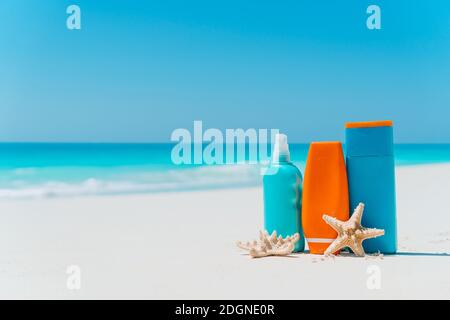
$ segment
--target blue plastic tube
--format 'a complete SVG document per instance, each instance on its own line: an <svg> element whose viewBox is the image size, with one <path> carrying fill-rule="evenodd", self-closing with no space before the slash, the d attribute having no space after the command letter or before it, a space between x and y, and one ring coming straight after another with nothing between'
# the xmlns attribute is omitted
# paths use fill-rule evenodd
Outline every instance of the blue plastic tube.
<svg viewBox="0 0 450 320"><path fill-rule="evenodd" d="M377 238L365 240L363 246L366 253L374 253L379 252L387 254L394 254L397 250L396 209L395 182L395 171L393 145L393 129L391 121L376 121L372 122L355 122L346 124L346 162L348 179L350 206L351 212L362 201L365 205L362 221L362 225L369 228L385 229L385 235Z"/></svg>

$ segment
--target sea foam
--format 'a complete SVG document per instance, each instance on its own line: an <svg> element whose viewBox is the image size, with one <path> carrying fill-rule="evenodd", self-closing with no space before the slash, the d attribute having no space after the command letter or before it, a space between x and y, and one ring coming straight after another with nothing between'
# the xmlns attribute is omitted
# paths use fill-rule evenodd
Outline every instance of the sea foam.
<svg viewBox="0 0 450 320"><path fill-rule="evenodd" d="M81 181L73 181L55 180L29 183L21 180L12 181L11 186L0 188L0 199L26 199L85 196L94 195L109 195L143 193L150 193L178 191L201 190L219 188L258 186L261 182L260 167L255 165L224 165L222 166L204 166L186 169L159 171L134 171L132 173L118 175L106 178L90 177Z"/></svg>

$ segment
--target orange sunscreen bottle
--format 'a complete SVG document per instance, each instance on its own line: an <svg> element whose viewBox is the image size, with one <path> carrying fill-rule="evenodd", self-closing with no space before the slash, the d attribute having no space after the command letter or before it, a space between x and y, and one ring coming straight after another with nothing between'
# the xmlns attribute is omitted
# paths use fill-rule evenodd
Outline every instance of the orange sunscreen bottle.
<svg viewBox="0 0 450 320"><path fill-rule="evenodd" d="M304 177L302 209L302 223L305 237L308 243L310 253L315 254L323 254L324 252L337 236L337 232L333 229L323 220L322 216L326 214L343 221L349 220L349 203L348 186L346 169L341 142L313 142L310 146L307 159Z"/></svg>

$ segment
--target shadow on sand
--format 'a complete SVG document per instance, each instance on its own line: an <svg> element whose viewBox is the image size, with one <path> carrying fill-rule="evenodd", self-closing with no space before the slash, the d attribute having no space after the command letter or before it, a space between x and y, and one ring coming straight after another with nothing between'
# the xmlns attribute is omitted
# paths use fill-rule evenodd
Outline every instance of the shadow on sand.
<svg viewBox="0 0 450 320"><path fill-rule="evenodd" d="M450 253L440 253L422 252L397 252L397 253L393 255L406 256L445 256L450 257Z"/></svg>

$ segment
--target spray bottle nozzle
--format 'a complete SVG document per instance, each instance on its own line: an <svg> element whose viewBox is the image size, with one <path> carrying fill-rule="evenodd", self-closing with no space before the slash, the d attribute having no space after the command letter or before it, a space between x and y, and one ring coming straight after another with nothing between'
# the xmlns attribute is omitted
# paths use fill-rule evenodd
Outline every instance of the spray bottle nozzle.
<svg viewBox="0 0 450 320"><path fill-rule="evenodd" d="M290 157L289 146L287 140L287 136L284 134L276 134L275 136L275 140L273 152L272 161L276 162L280 160L280 158L282 158L286 161L290 161Z"/></svg>

